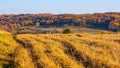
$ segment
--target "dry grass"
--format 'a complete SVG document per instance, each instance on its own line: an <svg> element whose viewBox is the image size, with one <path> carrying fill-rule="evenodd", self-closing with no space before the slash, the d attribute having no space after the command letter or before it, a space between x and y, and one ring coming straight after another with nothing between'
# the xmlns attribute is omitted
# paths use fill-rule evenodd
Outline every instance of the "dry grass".
<svg viewBox="0 0 120 68"><path fill-rule="evenodd" d="M6 35L3 36L1 32L0 37L4 37L0 40L2 45L2 49L1 47L0 49L0 53L2 54L3 53L7 55L8 54L6 49L3 49L4 51L1 50L7 46L2 44L7 43L9 43L8 48L10 50L11 50L10 53L14 54L14 59L11 58L13 63L13 67L18 68L120 68L120 34L100 34L96 35L82 34L66 34L68 35L60 34L52 34L54 35L46 34L43 35L39 34L33 34L35 35L29 34L23 34L15 36L15 38L14 38L9 34L11 36L7 37ZM0 61L1 67L6 63L6 64L10 64L9 62L7 63L7 61L3 63L3 61ZM9 57L5 57L3 55L0 55L0 60L1 58L3 56L4 58L1 59L6 60ZM10 42L8 38L10 38L10 39L12 43L11 45ZM7 39L7 41L4 40ZM12 51L11 48L11 46L12 47ZM17 44L16 42L17 40ZM1 41L2 40L4 41Z"/></svg>
<svg viewBox="0 0 120 68"><path fill-rule="evenodd" d="M18 44L14 39L12 35L6 32L2 31L0 31L0 68L5 67L9 67L7 66L12 67L13 65L12 66L13 62L12 62L14 58L13 59L14 53L15 51L18 45Z"/></svg>

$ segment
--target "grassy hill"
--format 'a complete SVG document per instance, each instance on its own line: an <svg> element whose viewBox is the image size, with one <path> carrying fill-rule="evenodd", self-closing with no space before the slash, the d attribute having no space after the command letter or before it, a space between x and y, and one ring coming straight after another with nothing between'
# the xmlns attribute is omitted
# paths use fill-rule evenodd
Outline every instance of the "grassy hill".
<svg viewBox="0 0 120 68"><path fill-rule="evenodd" d="M21 34L14 36L9 33L2 31L0 31L0 68L120 68L120 34L98 34L94 35L88 34L65 34L67 35L61 34Z"/></svg>

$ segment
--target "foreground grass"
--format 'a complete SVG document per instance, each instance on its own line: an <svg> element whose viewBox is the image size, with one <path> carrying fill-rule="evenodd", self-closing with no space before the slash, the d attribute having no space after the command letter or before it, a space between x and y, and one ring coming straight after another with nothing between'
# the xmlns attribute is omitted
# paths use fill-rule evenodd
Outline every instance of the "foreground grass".
<svg viewBox="0 0 120 68"><path fill-rule="evenodd" d="M45 35L37 34L24 34L16 35L14 38L11 34L4 32L0 32L0 64L1 68L6 68L4 67L11 68L120 68L120 34L100 34L96 35L82 34L68 34L66 35L62 34L58 35L52 34L54 35L44 34Z"/></svg>
<svg viewBox="0 0 120 68"><path fill-rule="evenodd" d="M19 44L15 41L12 35L6 32L2 31L0 31L0 68L4 67L2 68L6 67L10 66L8 67L13 67L13 65L14 53L16 49Z"/></svg>

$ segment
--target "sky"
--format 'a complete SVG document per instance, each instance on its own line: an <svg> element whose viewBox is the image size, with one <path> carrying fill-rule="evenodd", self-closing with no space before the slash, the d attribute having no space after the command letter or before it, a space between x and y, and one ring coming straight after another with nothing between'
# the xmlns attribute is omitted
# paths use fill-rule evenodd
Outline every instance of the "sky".
<svg viewBox="0 0 120 68"><path fill-rule="evenodd" d="M71 14L76 14L91 13L96 13L101 12L99 13L108 12L120 12L120 0L0 0L0 14L26 14L30 13L28 14L34 13L32 14L45 13L60 14L66 14L64 13Z"/></svg>

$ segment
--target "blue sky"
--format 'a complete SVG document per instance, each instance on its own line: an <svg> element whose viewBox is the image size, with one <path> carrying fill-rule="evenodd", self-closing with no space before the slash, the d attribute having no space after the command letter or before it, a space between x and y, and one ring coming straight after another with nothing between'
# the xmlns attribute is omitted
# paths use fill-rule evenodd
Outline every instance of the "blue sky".
<svg viewBox="0 0 120 68"><path fill-rule="evenodd" d="M33 14L42 13L47 13L60 14L69 13L67 14L74 13L78 13L76 14L84 13L88 13L103 12L120 12L120 0L0 0L0 14L15 14L30 13L35 13Z"/></svg>

